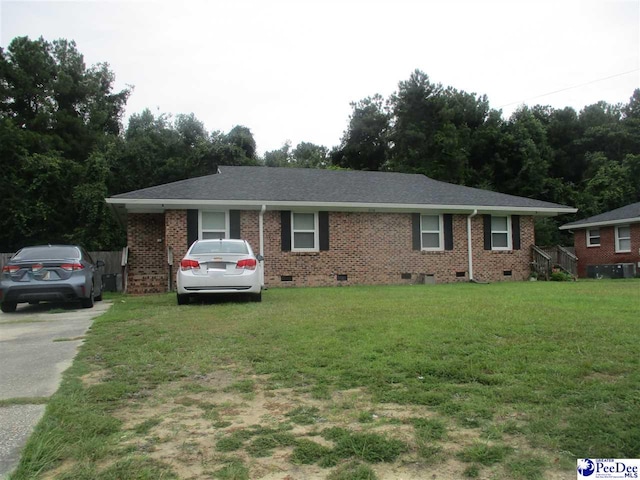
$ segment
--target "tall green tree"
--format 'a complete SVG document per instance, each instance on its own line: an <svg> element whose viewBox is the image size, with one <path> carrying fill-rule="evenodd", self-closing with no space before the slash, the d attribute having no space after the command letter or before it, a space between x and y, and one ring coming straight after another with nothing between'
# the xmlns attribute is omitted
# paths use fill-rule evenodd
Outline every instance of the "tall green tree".
<svg viewBox="0 0 640 480"><path fill-rule="evenodd" d="M104 200L109 194L108 186L114 157L119 147L119 140L115 139L110 143L105 143L102 148L94 151L82 166L84 170L82 174L85 181L75 187L72 194L75 206L74 214L77 220L75 229L65 235L65 241L79 243L86 246L90 246L91 250L111 250L126 244L126 233L113 214Z"/></svg>
<svg viewBox="0 0 640 480"><path fill-rule="evenodd" d="M264 164L268 167L287 167L292 166L293 160L293 155L291 149L291 144L288 140L281 148L274 150L265 152L264 157Z"/></svg>
<svg viewBox="0 0 640 480"><path fill-rule="evenodd" d="M326 147L308 142L301 142L295 148L292 153L296 166L304 168L327 168L330 163L329 151Z"/></svg>
<svg viewBox="0 0 640 480"><path fill-rule="evenodd" d="M393 152L391 164L391 169L413 173L422 173L432 177L442 179L446 176L446 166L440 165L434 161L436 148L435 135L442 125L441 113L445 105L445 100L442 94L443 88L441 84L434 84L424 72L417 70L410 75L408 80L399 82L398 92L391 96L390 101L394 119L391 140L393 144Z"/></svg>
<svg viewBox="0 0 640 480"><path fill-rule="evenodd" d="M239 125L232 128L226 136L225 139L225 143L233 147L237 147L243 153L244 159L240 160L243 163L251 163L256 161L256 143L250 130L250 129L244 126Z"/></svg>
<svg viewBox="0 0 640 480"><path fill-rule="evenodd" d="M383 99L379 94L351 104L353 111L350 118L348 128L344 134L340 144L331 154L332 163L337 166L359 170L382 170L386 168L389 160L390 148L389 142L391 115Z"/></svg>
<svg viewBox="0 0 640 480"><path fill-rule="evenodd" d="M255 156L255 141L249 129L245 127L235 127L228 133L216 131L209 134L202 123L192 114L180 114L173 118L169 115L162 113L154 115L148 108L142 112L131 116L122 141L115 148L111 147L113 152L111 164L112 173L109 183L109 193L119 193L203 175L215 174L219 165L258 165L258 160Z"/></svg>
<svg viewBox="0 0 640 480"><path fill-rule="evenodd" d="M392 126L390 138L392 145L390 167L394 170L425 174L430 177L449 182L461 184L473 184L479 182L472 169L473 164L479 169L485 168L485 162L479 155L487 146L497 115L491 111L487 96L479 96L431 82L425 73L415 70L408 80L399 83L398 92L391 96Z"/></svg>
<svg viewBox="0 0 640 480"><path fill-rule="evenodd" d="M73 233L92 228L83 224L77 213L90 201L102 204L105 200L75 194L87 179L95 178L94 172L85 167L92 153L120 133L120 123L130 89L114 92L115 77L106 63L87 68L75 43L63 39L49 42L41 38L33 41L27 37L16 37L5 50L0 49L0 135L3 139L1 160L3 171L0 187L3 192L11 192L12 200L9 204L10 214L3 216L0 234L0 250L11 251L29 243L72 241L80 239ZM98 237L86 235L88 239Z"/></svg>
<svg viewBox="0 0 640 480"><path fill-rule="evenodd" d="M31 40L27 37L18 37L11 42L6 51L1 52L0 71L3 77L0 106L0 114L13 120L15 124L31 132L42 135L31 149L39 148L44 151L54 149L59 151L67 158L79 162L85 161L97 143L106 136L120 133L121 119L130 90L126 89L119 92L113 92L115 76L104 62L87 69L82 55L77 49L76 43L62 39L48 42L43 39Z"/></svg>
<svg viewBox="0 0 640 480"><path fill-rule="evenodd" d="M498 148L499 155L496 160L496 165L494 169L495 181L501 192L543 199L552 152L547 143L546 132L543 124L529 108L523 107L514 113L509 121L504 125Z"/></svg>
<svg viewBox="0 0 640 480"><path fill-rule="evenodd" d="M291 144L288 140L281 148L274 150L265 152L263 159L263 164L268 167L288 167L311 168L329 168L331 161L329 151L326 147L308 142L300 142L295 148L291 149Z"/></svg>

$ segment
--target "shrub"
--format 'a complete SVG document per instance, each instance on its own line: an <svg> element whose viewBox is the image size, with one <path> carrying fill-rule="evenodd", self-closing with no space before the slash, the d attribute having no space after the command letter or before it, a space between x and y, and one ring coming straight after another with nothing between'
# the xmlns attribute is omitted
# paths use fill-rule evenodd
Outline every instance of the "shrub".
<svg viewBox="0 0 640 480"><path fill-rule="evenodd" d="M312 464L331 454L332 453L331 449L309 440L303 439L298 442L293 451L291 458L294 464Z"/></svg>
<svg viewBox="0 0 640 480"><path fill-rule="evenodd" d="M368 465L361 464L357 462L350 462L339 467L326 478L329 480L377 480L375 473Z"/></svg>
<svg viewBox="0 0 640 480"><path fill-rule="evenodd" d="M573 277L569 274L561 271L553 271L550 277L551 282L552 281L572 281Z"/></svg>

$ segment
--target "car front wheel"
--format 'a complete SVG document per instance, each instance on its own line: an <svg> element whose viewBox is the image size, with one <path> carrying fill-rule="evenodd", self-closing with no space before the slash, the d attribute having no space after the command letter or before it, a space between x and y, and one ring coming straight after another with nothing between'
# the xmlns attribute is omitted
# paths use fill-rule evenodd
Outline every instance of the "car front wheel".
<svg viewBox="0 0 640 480"><path fill-rule="evenodd" d="M17 303L13 302L2 302L0 305L0 310L5 313L10 313L15 312L15 311L17 307Z"/></svg>
<svg viewBox="0 0 640 480"><path fill-rule="evenodd" d="M185 294L177 294L177 304L180 305L185 305L189 304L189 295Z"/></svg>

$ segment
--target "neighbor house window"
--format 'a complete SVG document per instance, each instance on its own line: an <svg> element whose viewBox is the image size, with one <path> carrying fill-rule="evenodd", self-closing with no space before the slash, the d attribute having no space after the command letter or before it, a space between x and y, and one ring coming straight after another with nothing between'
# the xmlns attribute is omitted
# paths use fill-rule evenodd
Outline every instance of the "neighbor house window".
<svg viewBox="0 0 640 480"><path fill-rule="evenodd" d="M491 215L491 246L492 250L511 250L511 237L509 216L495 216Z"/></svg>
<svg viewBox="0 0 640 480"><path fill-rule="evenodd" d="M587 247L591 247L600 246L600 235L599 228L591 228L586 230L587 242Z"/></svg>
<svg viewBox="0 0 640 480"><path fill-rule="evenodd" d="M221 239L228 238L228 225L226 212L214 211L200 211L200 239Z"/></svg>
<svg viewBox="0 0 640 480"><path fill-rule="evenodd" d="M631 252L631 231L630 226L619 226L615 228L615 252Z"/></svg>
<svg viewBox="0 0 640 480"><path fill-rule="evenodd" d="M443 229L442 226L442 217L439 215L421 215L421 249L431 251L438 250L442 250L443 243L442 236Z"/></svg>
<svg viewBox="0 0 640 480"><path fill-rule="evenodd" d="M300 213L292 212L292 227L291 231L292 237L292 251L318 251L318 217L317 213Z"/></svg>

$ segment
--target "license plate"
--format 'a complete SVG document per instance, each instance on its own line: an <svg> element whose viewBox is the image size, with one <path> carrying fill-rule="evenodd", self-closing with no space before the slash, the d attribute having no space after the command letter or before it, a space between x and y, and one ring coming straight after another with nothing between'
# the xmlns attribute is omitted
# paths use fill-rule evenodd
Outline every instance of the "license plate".
<svg viewBox="0 0 640 480"><path fill-rule="evenodd" d="M227 264L223 262L211 262L207 264L207 267L209 271L216 270L224 270L227 268Z"/></svg>

